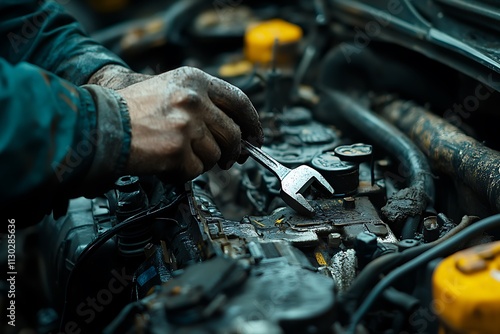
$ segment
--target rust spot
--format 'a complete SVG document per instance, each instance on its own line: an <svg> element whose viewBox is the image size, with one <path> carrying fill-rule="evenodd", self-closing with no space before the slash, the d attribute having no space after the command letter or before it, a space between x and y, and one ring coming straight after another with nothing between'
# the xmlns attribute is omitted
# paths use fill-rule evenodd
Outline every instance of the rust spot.
<svg viewBox="0 0 500 334"><path fill-rule="evenodd" d="M486 147L454 126L443 119L418 106L409 107L407 102L396 101L385 108L382 112L383 116L412 138L423 152L429 157L433 168L461 181L472 189L484 199L488 200L492 207L500 211L500 174L498 168L500 164L500 153Z"/></svg>

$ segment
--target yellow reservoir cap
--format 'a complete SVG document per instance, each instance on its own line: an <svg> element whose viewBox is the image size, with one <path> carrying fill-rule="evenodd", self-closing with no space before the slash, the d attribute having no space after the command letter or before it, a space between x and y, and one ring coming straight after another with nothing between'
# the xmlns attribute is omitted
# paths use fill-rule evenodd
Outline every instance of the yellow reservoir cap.
<svg viewBox="0 0 500 334"><path fill-rule="evenodd" d="M273 48L276 38L278 41L278 46L285 46L299 42L303 34L302 29L296 25L280 19L273 19L268 21L267 21L250 26L245 33L245 54L248 60L254 63L260 63L264 64L268 63L272 60L273 52Z"/></svg>
<svg viewBox="0 0 500 334"><path fill-rule="evenodd" d="M499 333L500 325L500 242L494 242L458 252L440 262L433 274L433 287L434 309L441 321L445 332L470 334L475 333Z"/></svg>

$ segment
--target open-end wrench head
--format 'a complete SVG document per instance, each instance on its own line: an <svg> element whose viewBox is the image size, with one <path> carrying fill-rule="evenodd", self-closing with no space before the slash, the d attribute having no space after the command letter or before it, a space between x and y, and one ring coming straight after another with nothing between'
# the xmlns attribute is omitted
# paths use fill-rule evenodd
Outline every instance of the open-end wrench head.
<svg viewBox="0 0 500 334"><path fill-rule="evenodd" d="M281 191L281 197L285 203L295 211L300 214L307 216L311 216L313 215L315 211L314 209L305 198L302 194L298 193L291 195L283 191Z"/></svg>
<svg viewBox="0 0 500 334"><path fill-rule="evenodd" d="M281 196L287 205L299 213L307 215L312 215L314 211L313 207L309 204L302 194L314 181L321 186L319 187L330 194L334 194L334 190L332 187L320 173L308 166L303 165L293 169L282 179L281 186Z"/></svg>

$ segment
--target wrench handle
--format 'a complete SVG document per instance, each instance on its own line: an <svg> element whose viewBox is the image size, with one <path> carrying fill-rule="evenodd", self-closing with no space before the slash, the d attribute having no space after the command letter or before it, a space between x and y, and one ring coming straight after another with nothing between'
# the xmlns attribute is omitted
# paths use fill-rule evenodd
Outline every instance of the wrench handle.
<svg viewBox="0 0 500 334"><path fill-rule="evenodd" d="M271 172L278 177L280 181L284 179L286 175L290 172L290 169L284 166L262 150L256 147L247 141L242 139L241 142L244 149L249 152L250 156L260 164Z"/></svg>

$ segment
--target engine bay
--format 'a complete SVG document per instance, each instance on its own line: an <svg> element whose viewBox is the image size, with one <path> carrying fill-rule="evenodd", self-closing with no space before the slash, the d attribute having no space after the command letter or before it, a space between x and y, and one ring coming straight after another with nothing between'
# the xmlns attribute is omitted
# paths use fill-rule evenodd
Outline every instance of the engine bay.
<svg viewBox="0 0 500 334"><path fill-rule="evenodd" d="M67 214L60 218L47 217L24 243L26 249L36 244L41 252L27 251L26 270L41 277L25 283L25 297L37 296L35 316L25 318L42 333L496 333L500 311L500 247L497 242L500 223L500 141L497 135L500 67L494 23L486 26L482 14L495 21L499 10L486 1L472 1L477 7L471 10L461 1L275 1L218 0L211 2L193 0L151 4L142 14L91 32L94 38L122 57L135 70L153 75L180 66L194 66L234 84L247 94L258 111L266 136L262 149L283 165L292 169L305 164L320 173L334 189L333 195L322 192L314 183L302 195L314 209L312 216L297 212L283 201L279 179L252 158L225 171L217 167L185 184L171 185L154 176L121 176L113 189L97 197L72 199Z"/></svg>

